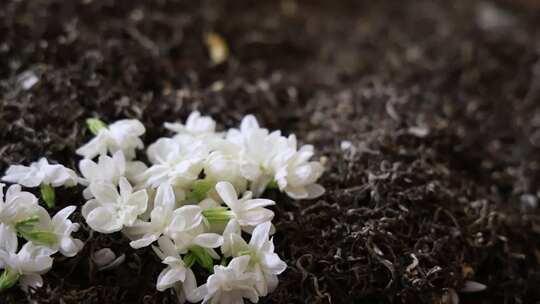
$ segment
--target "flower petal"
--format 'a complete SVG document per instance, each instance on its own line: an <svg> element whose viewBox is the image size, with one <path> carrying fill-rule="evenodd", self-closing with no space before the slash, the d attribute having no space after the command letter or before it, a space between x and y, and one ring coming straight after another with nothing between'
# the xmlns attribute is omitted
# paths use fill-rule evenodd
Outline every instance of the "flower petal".
<svg viewBox="0 0 540 304"><path fill-rule="evenodd" d="M120 196L119 196L118 192L115 187L111 184L101 182L97 182L90 185L90 190L92 194L100 204L116 204Z"/></svg>
<svg viewBox="0 0 540 304"><path fill-rule="evenodd" d="M204 248L216 248L222 245L223 243L223 237L217 234L213 233L204 233L197 236L193 239L193 243L200 246Z"/></svg>
<svg viewBox="0 0 540 304"><path fill-rule="evenodd" d="M216 190L223 201L224 201L227 206L231 207L236 206L238 200L238 196L232 184L228 182L220 182L216 184Z"/></svg>
<svg viewBox="0 0 540 304"><path fill-rule="evenodd" d="M264 223L257 225L253 231L250 241L249 246L258 250L260 250L268 240L271 227L271 222L264 222Z"/></svg>

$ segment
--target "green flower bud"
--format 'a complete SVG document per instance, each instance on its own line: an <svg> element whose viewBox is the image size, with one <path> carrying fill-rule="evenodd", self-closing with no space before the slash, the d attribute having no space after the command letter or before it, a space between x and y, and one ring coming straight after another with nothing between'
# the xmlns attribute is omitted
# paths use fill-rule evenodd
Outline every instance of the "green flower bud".
<svg viewBox="0 0 540 304"><path fill-rule="evenodd" d="M87 119L86 122L88 129L95 135L99 134L99 132L103 129L107 127L107 126L104 122L97 118L89 118L91 119Z"/></svg>

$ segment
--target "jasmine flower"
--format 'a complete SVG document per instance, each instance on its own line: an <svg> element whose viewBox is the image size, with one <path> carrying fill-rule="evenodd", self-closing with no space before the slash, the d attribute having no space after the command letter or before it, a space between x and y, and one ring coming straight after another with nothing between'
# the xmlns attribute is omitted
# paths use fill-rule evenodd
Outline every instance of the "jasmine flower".
<svg viewBox="0 0 540 304"><path fill-rule="evenodd" d="M308 160L314 155L313 146L309 145L302 146L297 152L297 142L295 136L289 136L287 143L288 145L288 151L284 151L275 158L275 179L281 191L286 192L292 199L314 199L324 194L325 190L322 186L316 183L322 174L324 170L323 166L318 162Z"/></svg>
<svg viewBox="0 0 540 304"><path fill-rule="evenodd" d="M216 190L220 197L230 209L230 214L232 218L236 219L242 228L246 228L253 227L270 220L274 217L274 213L270 209L263 208L267 206L275 205L274 201L266 199L252 199L252 195L251 192L246 192L241 199L239 199L235 189L229 182L219 182L216 186Z"/></svg>
<svg viewBox="0 0 540 304"><path fill-rule="evenodd" d="M77 174L72 170L65 167L59 164L50 164L46 158L42 158L38 161L32 163L28 166L20 165L11 165L6 172L6 174L2 179L3 182L16 183L29 188L37 187L41 185L49 185L53 187L68 186L75 186L78 182Z"/></svg>
<svg viewBox="0 0 540 304"><path fill-rule="evenodd" d="M156 285L157 290L161 291L165 291L166 289L173 288L176 290L178 296L182 299L181 303L185 302L184 298L187 298L191 302L199 302L203 297L199 289L197 289L197 283L193 271L187 266L177 250L171 240L165 237L158 238L159 247L153 246L154 251L167 267L159 274Z"/></svg>
<svg viewBox="0 0 540 304"><path fill-rule="evenodd" d="M145 185L154 188L166 182L170 184L175 188L185 189L191 185L198 177L203 168L203 163L208 154L208 147L203 144L196 144L188 146L182 145L170 138L160 138L147 149L147 155L150 161L153 165L141 175L145 181Z"/></svg>
<svg viewBox="0 0 540 304"><path fill-rule="evenodd" d="M125 226L132 226L135 222L138 216L146 211L148 200L148 196L146 190L141 190L134 192L132 187L125 177L119 179L119 193L116 186L110 183L98 182L90 185L90 191L95 198L87 202L82 209L82 213L88 224L94 230L103 233L111 233L119 231Z"/></svg>
<svg viewBox="0 0 540 304"><path fill-rule="evenodd" d="M0 278L0 291L10 288L18 282L21 288L26 292L30 288L37 288L43 286L43 281L41 275L49 270L52 267L53 259L49 256L53 253L45 247L37 246L30 242L23 245L21 249L17 252L18 242L15 232L7 225L0 223L0 268L5 270Z"/></svg>
<svg viewBox="0 0 540 304"><path fill-rule="evenodd" d="M104 155L100 155L97 163L90 159L82 159L79 163L79 169L84 178L80 182L83 186L88 186L92 183L103 182L118 185L120 177L124 176L129 180L136 181L138 176L147 169L146 165L144 163L137 161L126 161L123 151L117 151L112 156ZM89 187L84 190L83 194L86 199L92 198Z"/></svg>
<svg viewBox="0 0 540 304"><path fill-rule="evenodd" d="M173 216L178 216L179 211L174 213L176 206L176 199L172 187L168 184L163 184L159 186L155 199L153 208L150 215L150 221L137 220L132 226L126 228L125 231L133 240L130 244L133 248L137 249L148 246L159 238L166 230L173 220Z"/></svg>
<svg viewBox="0 0 540 304"><path fill-rule="evenodd" d="M259 299L258 293L254 285L256 279L255 274L247 271L251 258L248 256L241 256L231 260L227 267L218 265L214 266L214 273L208 279L203 288L205 295L202 303L219 304L240 303L244 303L244 298L249 299L252 303L257 303Z"/></svg>
<svg viewBox="0 0 540 304"><path fill-rule="evenodd" d="M258 225L253 231L249 245L244 241L239 232L240 228L235 221L231 221L228 225L224 234L224 242L222 246L222 251L225 255L236 256L249 255L251 258L248 269L255 274L256 280L256 288L259 296L265 296L277 287L278 281L277 275L281 274L287 267L286 263L282 261L274 251L274 247L273 240L269 238L271 227L271 222L266 222Z"/></svg>
<svg viewBox="0 0 540 304"><path fill-rule="evenodd" d="M0 222L9 225L13 227L20 221L36 215L42 208L38 204L37 198L32 193L21 191L21 185L13 185L8 188L5 195L3 189L5 185L0 183Z"/></svg>
<svg viewBox="0 0 540 304"><path fill-rule="evenodd" d="M114 153L121 150L127 158L132 159L135 155L136 149L141 149L145 146L140 138L145 132L145 127L140 121L133 119L120 120L106 127L103 122L95 119L88 121L90 128L96 136L86 144L78 149L76 153L86 158L91 159L99 155L106 154L107 152Z"/></svg>

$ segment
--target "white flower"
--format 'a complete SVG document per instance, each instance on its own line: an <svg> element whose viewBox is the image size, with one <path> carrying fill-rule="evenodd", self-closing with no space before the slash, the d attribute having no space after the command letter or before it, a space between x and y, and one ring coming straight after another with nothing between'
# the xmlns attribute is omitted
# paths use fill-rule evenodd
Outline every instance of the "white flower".
<svg viewBox="0 0 540 304"><path fill-rule="evenodd" d="M178 123L165 123L165 128L180 134L187 134L193 136L202 136L211 134L215 133L216 126L216 122L212 118L208 116L201 116L200 112L194 110L188 117L185 125Z"/></svg>
<svg viewBox="0 0 540 304"><path fill-rule="evenodd" d="M82 213L88 224L94 230L103 233L111 233L119 231L125 226L132 226L136 220L138 215L144 213L147 207L148 197L146 190L140 190L134 193L132 187L125 177L119 178L119 184L120 194L115 185L101 182L94 183L90 185L90 191L95 198L87 202L82 209Z"/></svg>
<svg viewBox="0 0 540 304"><path fill-rule="evenodd" d="M236 144L240 150L239 156L241 163L240 169L242 176L251 181L250 188L255 197L259 197L264 191L269 183L273 180L275 173L275 167L274 163L275 159L279 154L287 151L287 139L281 135L281 131L275 131L271 133L266 129L260 128L254 116L248 115L242 121L240 129L231 129L227 134L227 140Z"/></svg>
<svg viewBox="0 0 540 304"><path fill-rule="evenodd" d="M3 193L4 184L0 184L0 223L7 224L13 226L20 221L26 219L37 214L42 207L39 206L37 198L32 193L21 191L21 185L11 185L8 189L4 198L4 191Z"/></svg>
<svg viewBox="0 0 540 304"><path fill-rule="evenodd" d="M29 240L40 243L40 241L45 241L44 245L47 245L53 252L60 251L61 254L67 257L73 257L81 250L84 245L82 241L72 237L71 234L79 230L79 224L74 223L67 218L75 211L76 206L69 206L64 208L54 215L51 219L47 211L41 207L37 213L36 223L31 225L31 226L27 232L31 237L33 232L37 232L36 240L30 237ZM21 236L26 237L24 231Z"/></svg>
<svg viewBox="0 0 540 304"><path fill-rule="evenodd" d="M165 237L160 237L158 240L159 247L153 246L154 251L167 267L159 274L156 285L158 291L164 291L167 289L181 286L181 289L177 287L177 293L181 293L191 302L197 302L203 299L197 287L196 279L191 269L185 265L177 249L169 238Z"/></svg>
<svg viewBox="0 0 540 304"><path fill-rule="evenodd" d="M139 249L147 246L157 240L165 231L173 219L175 208L176 210L176 200L173 189L169 184L166 183L159 186L154 202L154 206L151 212L149 222L138 220L130 227L126 228L125 233L130 236L133 240L130 244L132 248Z"/></svg>
<svg viewBox="0 0 540 304"><path fill-rule="evenodd" d="M214 183L221 181L227 181L234 185L235 189L241 192L245 191L247 187L247 179L242 176L240 168L240 162L237 157L233 155L229 155L219 151L214 151L209 154L204 163L204 167L205 179Z"/></svg>
<svg viewBox="0 0 540 304"><path fill-rule="evenodd" d="M194 205L186 205L175 210L171 223L166 231L167 235L174 240L174 243L179 252L183 254L198 246L207 252L212 258L216 259L220 258L213 248L219 247L223 242L221 235L214 233L208 233L204 221L203 223L204 218L202 214L203 209L201 207Z"/></svg>
<svg viewBox="0 0 540 304"><path fill-rule="evenodd" d="M131 159L135 156L135 150L143 148L144 144L140 138L145 132L145 127L140 121L133 119L129 120L120 120L104 128L100 129L97 135L85 145L76 151L77 154L87 158L91 159L98 155L108 153L106 152L114 153L121 150L125 154L126 158Z"/></svg>
<svg viewBox="0 0 540 304"><path fill-rule="evenodd" d="M97 163L90 159L82 159L79 163L79 169L84 178L81 180L81 184L87 186L92 183L99 182L103 182L117 185L120 177L125 176L128 180L135 181L137 176L144 172L147 166L143 163L138 161L132 161L126 162L126 161L123 151L118 151L111 156L105 155L100 155ZM92 196L88 187L83 193L85 198L89 200Z"/></svg>
<svg viewBox="0 0 540 304"><path fill-rule="evenodd" d="M278 155L274 161L275 169L276 173L275 178L281 191L286 192L292 199L314 199L324 194L325 190L322 186L316 183L322 174L324 170L323 166L318 162L308 160L314 155L313 146L309 145L302 146L297 152L297 142L295 136L289 136L288 141L289 150L285 151Z"/></svg>
<svg viewBox="0 0 540 304"><path fill-rule="evenodd" d="M0 223L0 268L3 268L5 272L4 277L7 282L0 282L0 286L6 284L6 289L18 281L21 288L26 292L30 288L37 288L43 286L43 282L41 275L49 270L52 266L53 259L49 256L53 253L46 248L39 246L35 246L32 242L27 242L17 253L18 241L15 232L7 225Z"/></svg>
<svg viewBox="0 0 540 304"><path fill-rule="evenodd" d="M21 184L26 187L37 187L41 185L49 185L53 187L68 186L75 186L78 182L77 174L72 170L65 167L59 164L49 164L46 158L41 158L39 161L31 163L30 166L16 165L10 166L6 172L6 176L2 177L2 181Z"/></svg>
<svg viewBox="0 0 540 304"><path fill-rule="evenodd" d="M273 211L263 208L267 206L275 205L274 201L266 199L252 199L252 196L250 192L246 192L243 197L239 200L235 189L229 182L220 182L216 185L216 189L219 195L226 205L231 209L232 217L237 220L240 225L244 228L252 227L270 220L274 217Z"/></svg>
<svg viewBox="0 0 540 304"><path fill-rule="evenodd" d="M142 177L146 182L146 186L156 188L160 185L167 182L175 188L180 187L188 187L198 178L203 166L203 162L208 154L208 147L202 143L198 143L191 145L182 145L174 140L169 138L160 138L148 148L147 153L149 159L153 165L149 169L145 171Z"/></svg>
<svg viewBox="0 0 540 304"><path fill-rule="evenodd" d="M271 227L271 222L266 222L258 225L253 231L249 244L244 241L240 234L240 228L237 222L231 220L227 226L224 233L224 242L221 248L224 255L229 256L234 256L249 255L251 258L249 270L255 274L256 278L256 287L260 296L265 296L277 287L278 281L277 275L281 274L287 267L286 263L282 261L274 251L274 247L273 240L269 238Z"/></svg>
<svg viewBox="0 0 540 304"><path fill-rule="evenodd" d="M247 271L250 261L250 256L243 256L232 259L227 267L221 266L214 266L214 273L208 279L206 284L202 286L206 292L202 303L219 304L244 303L244 298L249 299L252 303L257 303L260 298L254 285L255 281L255 274Z"/></svg>

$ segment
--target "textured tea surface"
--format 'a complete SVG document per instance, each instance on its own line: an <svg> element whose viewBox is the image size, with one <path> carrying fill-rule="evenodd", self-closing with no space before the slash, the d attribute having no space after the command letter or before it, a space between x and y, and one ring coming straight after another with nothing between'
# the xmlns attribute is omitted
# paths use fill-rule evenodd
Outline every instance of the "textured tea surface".
<svg viewBox="0 0 540 304"><path fill-rule="evenodd" d="M265 127L296 133L302 142L314 144L328 167L322 181L328 193L319 200L294 203L279 193L268 193L278 201L276 249L289 265L277 290L262 303L449 303L458 296L462 303L532 303L540 300L540 213L537 206L540 182L540 16L533 1L521 1L524 6L474 1L329 1L189 1L5 0L0 7L0 167L2 172L9 164L34 161L43 155L76 169L75 149L90 137L83 120L94 115L108 121L129 117L141 119L147 127L146 143L166 134L161 126L164 121L183 120L192 109L214 117L224 127L235 126L244 114L254 113ZM56 259L53 270L45 276L45 286L29 297L15 289L0 296L1 303L22 303L30 299L43 303L175 303L174 295L155 291L155 281L162 266L150 249L134 251L120 234L106 236L92 233L84 226L79 236L88 242L83 252L74 259ZM90 253L109 246L119 255L126 254L126 261L117 268L99 273L90 260ZM58 191L59 208L68 204L84 204L76 190ZM484 292L460 294L467 281L480 282L488 287ZM352 143L346 150L341 147L342 140ZM207 39L210 32L222 39Z"/></svg>

